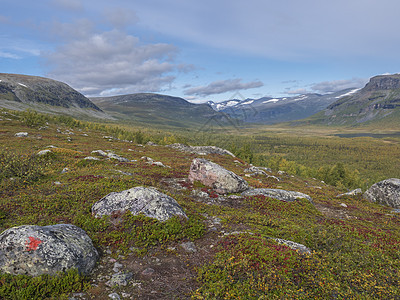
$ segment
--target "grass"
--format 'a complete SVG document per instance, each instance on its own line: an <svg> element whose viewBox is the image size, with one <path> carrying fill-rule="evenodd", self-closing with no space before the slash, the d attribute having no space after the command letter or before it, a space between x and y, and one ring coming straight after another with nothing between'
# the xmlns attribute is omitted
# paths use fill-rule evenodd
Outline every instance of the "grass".
<svg viewBox="0 0 400 300"><path fill-rule="evenodd" d="M280 181L262 176L244 177L252 187L279 188L302 192L312 196L315 206L305 199L293 202L284 202L262 196L227 198L222 199L209 188L197 183L191 184L182 180L187 178L191 162L196 155L161 146L143 146L120 139L103 139L113 131L125 136L139 131L135 129L129 131L67 119L63 121L46 116L47 129L39 129L43 122L29 124L17 113L2 111L0 117L6 116L12 120L0 120L0 231L24 224L48 225L68 222L80 227L88 233L100 253L110 250L112 256L127 255L134 261L154 256L184 259L171 250L183 241L194 241L200 250L189 259L203 259L201 264L195 263L189 267L197 278L190 286L191 295L183 295L178 288L171 288L172 298L220 299L396 299L400 293L400 229L400 217L388 208L367 202L360 196L335 197L347 189L325 184L316 179L272 172ZM350 163L357 165L353 154L359 152L362 159L372 159L366 170L374 172L379 161L384 165L378 176L391 176L398 157L396 140L365 138L345 139L321 136L291 139L285 134L267 133L251 136L245 135L239 138L219 135L210 137L210 142L220 136L220 146L238 142L238 148L249 141L255 143L254 153L262 149L271 156L277 155L317 169L319 160L330 159L329 165L344 154L350 156ZM152 186L177 200L188 216L188 220L175 217L163 223L142 215L134 216L129 213L116 214L98 219L91 215L91 206L107 194L131 188L136 186ZM56 277L44 276L35 278L0 274L0 297L6 299L68 298L72 292L84 292L91 296L108 293L104 286L91 287L92 277L82 277L74 271ZM207 158L242 176L248 164L240 158L238 163L230 156L208 155ZM103 158L98 161L86 161L82 159L98 149L108 150L134 161L123 163ZM275 241L271 237L284 239L303 244L312 250L312 254L302 254ZM171 134L160 132L143 132L143 140L167 141ZM149 165L141 156L147 156L172 168ZM221 223L215 232L209 228L209 218L219 218ZM207 203L193 196L193 191L203 191L209 195ZM50 154L39 158L35 153L46 148L51 150ZM140 279L149 286L149 292L155 289L155 281ZM18 138L13 135L21 131L29 132L28 138ZM386 152L372 160L377 151ZM234 231L243 233L231 235L223 235ZM129 290L133 297L138 290ZM68 166L69 172L60 173ZM311 156L314 150L317 154L315 158ZM58 148L47 148L51 144ZM74 134L66 134L68 129Z"/></svg>

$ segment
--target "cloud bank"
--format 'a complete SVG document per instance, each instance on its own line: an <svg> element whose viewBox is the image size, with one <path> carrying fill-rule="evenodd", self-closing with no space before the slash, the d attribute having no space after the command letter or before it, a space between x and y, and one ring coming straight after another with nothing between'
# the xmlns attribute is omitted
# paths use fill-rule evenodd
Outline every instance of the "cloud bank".
<svg viewBox="0 0 400 300"><path fill-rule="evenodd" d="M254 81L246 83L241 82L242 79L229 79L225 80L215 81L205 86L201 86L189 88L184 91L185 95L207 96L212 95L219 94L227 92L242 90L261 87L264 85L261 81Z"/></svg>
<svg viewBox="0 0 400 300"><path fill-rule="evenodd" d="M346 89L351 88L359 88L364 86L368 81L368 79L362 78L354 78L352 79L344 80L340 80L326 81L315 84L311 86L311 90L321 93L328 93L335 92Z"/></svg>
<svg viewBox="0 0 400 300"><path fill-rule="evenodd" d="M60 24L59 29L65 34L65 42L54 51L46 53L45 58L51 69L48 75L53 78L66 82L86 95L90 96L99 95L112 95L147 91L152 92L160 91L165 86L171 84L175 77L169 73L182 66L174 64L173 59L178 49L172 45L163 43L149 44L144 44L136 37L116 29L98 33L94 32L90 22L82 21L78 23L85 25L79 34L75 35L74 25L68 24Z"/></svg>

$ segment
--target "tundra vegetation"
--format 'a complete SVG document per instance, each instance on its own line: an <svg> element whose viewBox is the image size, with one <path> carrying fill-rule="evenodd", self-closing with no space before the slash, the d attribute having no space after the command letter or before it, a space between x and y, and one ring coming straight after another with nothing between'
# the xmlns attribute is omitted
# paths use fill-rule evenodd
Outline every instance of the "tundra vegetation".
<svg viewBox="0 0 400 300"><path fill-rule="evenodd" d="M186 131L168 132L156 129L133 128L79 121L69 117L44 115L32 111L20 112L0 110L0 230L27 224L40 226L64 223L76 225L86 231L102 257L121 261L134 273L134 285L107 287L102 280L107 262L101 260L92 275L84 276L74 270L54 276L31 277L23 275L0 274L0 297L6 299L68 299L73 293L82 292L88 298L106 299L111 292L129 294L132 298L177 299L394 299L400 294L400 215L391 208L368 202L359 195L335 197L351 188L360 187L364 190L373 183L389 177L399 177L399 138L342 138L335 136L299 136L278 132L251 132L231 134L214 133L193 135ZM199 156L162 146L177 142L204 145L215 145L228 149L237 156L211 154L202 156L245 178L250 186L257 188L276 188L304 193L312 197L313 203L305 199L286 202L263 196L217 195L214 190L197 182L192 183L187 180L192 160ZM174 217L164 222L141 215L135 216L128 212L96 218L91 213L92 205L109 193L123 191L138 186L154 187L175 199L189 218ZM180 271L169 270L165 273L153 266L158 277L151 278L140 275L133 262L150 265L156 261L176 260ZM84 160L94 150L109 150L131 160L127 163L101 157L97 160ZM250 163L271 168L270 176L258 175L246 178L244 171ZM278 238L302 244L310 249L312 253L301 253L271 238ZM179 247L180 243L192 241L197 247L197 252L183 253ZM160 161L168 168L148 163L144 156ZM15 137L16 132L28 132L28 137ZM39 156L38 151L49 149L49 153ZM160 146L145 145L150 141Z"/></svg>

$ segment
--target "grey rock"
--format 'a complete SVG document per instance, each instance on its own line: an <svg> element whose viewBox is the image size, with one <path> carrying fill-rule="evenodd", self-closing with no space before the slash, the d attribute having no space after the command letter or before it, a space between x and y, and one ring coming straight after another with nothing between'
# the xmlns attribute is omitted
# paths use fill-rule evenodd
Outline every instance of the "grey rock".
<svg viewBox="0 0 400 300"><path fill-rule="evenodd" d="M151 141L150 141L145 144L148 146L157 146L159 145Z"/></svg>
<svg viewBox="0 0 400 300"><path fill-rule="evenodd" d="M105 151L101 150L94 150L90 153L93 154L98 155L104 157L108 156L107 155L107 153Z"/></svg>
<svg viewBox="0 0 400 300"><path fill-rule="evenodd" d="M115 272L119 272L120 270L121 267L122 269L123 265L117 262L115 262L113 267L113 271Z"/></svg>
<svg viewBox="0 0 400 300"><path fill-rule="evenodd" d="M211 154L228 155L234 157L236 156L229 151L215 146L190 146L182 144L176 143L175 144L167 145L167 147L173 148L184 152L188 152L203 155Z"/></svg>
<svg viewBox="0 0 400 300"><path fill-rule="evenodd" d="M245 172L243 173L250 173L254 175L261 175L268 176L268 173L267 175L266 171L270 172L273 170L266 168L257 167L253 166L251 166L243 171Z"/></svg>
<svg viewBox="0 0 400 300"><path fill-rule="evenodd" d="M48 154L52 153L52 151L48 149L44 149L46 150L42 150L37 153L38 156L44 156Z"/></svg>
<svg viewBox="0 0 400 300"><path fill-rule="evenodd" d="M29 134L26 132L18 132L20 133L16 133L15 136L18 137L28 137Z"/></svg>
<svg viewBox="0 0 400 300"><path fill-rule="evenodd" d="M121 299L119 295L120 294L114 293L112 293L107 296L113 300L120 300Z"/></svg>
<svg viewBox="0 0 400 300"><path fill-rule="evenodd" d="M80 228L70 224L59 224L47 226L25 225L17 227L9 228L0 235L0 270L14 275L23 274L34 276L38 276L44 274L54 275L58 272L64 272L75 267L81 274L89 274L95 266L99 256L86 232Z"/></svg>
<svg viewBox="0 0 400 300"><path fill-rule="evenodd" d="M187 217L180 205L172 198L160 192L153 188L137 187L120 192L113 192L102 198L92 206L92 212L97 218L106 215L110 215L114 212L119 211L123 212L129 210L135 215L142 213L149 217L155 218L160 221L165 221L176 215Z"/></svg>
<svg viewBox="0 0 400 300"><path fill-rule="evenodd" d="M307 247L301 244L291 241L278 238L271 238L274 240L278 243L281 244L285 245L290 248L297 251L302 254L311 254L311 250Z"/></svg>
<svg viewBox="0 0 400 300"><path fill-rule="evenodd" d="M111 287L118 286L126 286L133 277L133 274L130 272L126 273L122 272L118 272L118 273L113 274L111 278L107 283L106 281L106 285Z"/></svg>
<svg viewBox="0 0 400 300"><path fill-rule="evenodd" d="M241 194L243 196L248 196L261 195L279 200L284 201L295 201L299 199L304 198L308 200L312 203L312 199L309 195L302 193L294 191L288 191L280 189L279 189L257 188L259 189L250 189L246 191Z"/></svg>
<svg viewBox="0 0 400 300"><path fill-rule="evenodd" d="M379 204L386 205L395 208L400 208L400 179L394 178L390 178L392 179L387 179L377 183L373 184L363 195L367 200L371 202L375 202Z"/></svg>
<svg viewBox="0 0 400 300"><path fill-rule="evenodd" d="M154 161L153 162L149 162L149 164L162 167L167 168L172 168L169 166L167 166L162 163L163 162Z"/></svg>
<svg viewBox="0 0 400 300"><path fill-rule="evenodd" d="M218 193L223 194L240 192L244 191L249 188L248 183L241 177L217 164L212 162L205 159L196 158L192 162L188 179L192 182L199 181L203 184L212 188Z"/></svg>
<svg viewBox="0 0 400 300"><path fill-rule="evenodd" d="M186 243L181 243L180 245L186 252L193 253L197 252L197 249L194 243L192 242L184 242Z"/></svg>
<svg viewBox="0 0 400 300"><path fill-rule="evenodd" d="M118 155L111 152L109 152L108 154L107 152L107 156L111 159L114 159L120 162L130 162L130 160L121 156Z"/></svg>
<svg viewBox="0 0 400 300"><path fill-rule="evenodd" d="M349 192L337 195L336 197L350 196L357 195L362 193L362 191L359 187L358 189L355 189Z"/></svg>
<svg viewBox="0 0 400 300"><path fill-rule="evenodd" d="M100 161L100 159L96 157L89 156L84 158L83 159L83 160L87 160Z"/></svg>
<svg viewBox="0 0 400 300"><path fill-rule="evenodd" d="M150 276L154 274L155 272L155 270L154 269L149 267L150 268L147 268L140 273L145 276Z"/></svg>
<svg viewBox="0 0 400 300"><path fill-rule="evenodd" d="M70 169L66 167L67 168L65 168L61 171L61 175L62 174L66 173L70 171Z"/></svg>

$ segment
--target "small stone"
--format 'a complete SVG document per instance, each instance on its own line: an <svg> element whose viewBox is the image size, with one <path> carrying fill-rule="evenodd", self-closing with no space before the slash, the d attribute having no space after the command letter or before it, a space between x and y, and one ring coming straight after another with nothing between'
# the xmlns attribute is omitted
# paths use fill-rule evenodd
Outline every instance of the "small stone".
<svg viewBox="0 0 400 300"><path fill-rule="evenodd" d="M112 293L108 295L108 297L114 300L120 300L121 299L119 295L116 293Z"/></svg>
<svg viewBox="0 0 400 300"><path fill-rule="evenodd" d="M70 171L70 169L66 167L67 168L65 168L61 171L61 175L62 174L66 173Z"/></svg>
<svg viewBox="0 0 400 300"><path fill-rule="evenodd" d="M120 270L121 267L122 269L123 265L117 262L115 262L113 267L113 271L115 272L119 272Z"/></svg>
<svg viewBox="0 0 400 300"><path fill-rule="evenodd" d="M88 156L90 157L86 157L82 159L85 160L99 161L100 159L96 157Z"/></svg>
<svg viewBox="0 0 400 300"><path fill-rule="evenodd" d="M107 155L107 153L102 150L94 150L90 153L93 154L98 155L104 157L108 156Z"/></svg>
<svg viewBox="0 0 400 300"><path fill-rule="evenodd" d="M126 298L131 297L131 294L126 293L122 292L121 294L123 298Z"/></svg>
<svg viewBox="0 0 400 300"><path fill-rule="evenodd" d="M133 274L130 272L126 273L120 272L117 273L112 275L111 279L107 282L106 281L106 285L110 287L119 286L127 286L129 282L133 277Z"/></svg>
<svg viewBox="0 0 400 300"><path fill-rule="evenodd" d="M347 208L347 205L345 203L341 203L340 206Z"/></svg>
<svg viewBox="0 0 400 300"><path fill-rule="evenodd" d="M186 252L193 253L197 252L197 249L194 243L192 242L187 242L180 244L180 245Z"/></svg>
<svg viewBox="0 0 400 300"><path fill-rule="evenodd" d="M147 268L140 273L144 276L150 276L154 274L155 272L155 270L149 267L150 268Z"/></svg>
<svg viewBox="0 0 400 300"><path fill-rule="evenodd" d="M55 185L62 185L62 183L58 181L54 182Z"/></svg>
<svg viewBox="0 0 400 300"><path fill-rule="evenodd" d="M17 137L28 137L29 134L26 132L19 132L14 135Z"/></svg>
<svg viewBox="0 0 400 300"><path fill-rule="evenodd" d="M52 153L52 151L48 149L44 150L42 150L37 153L38 156L44 156L48 154Z"/></svg>

